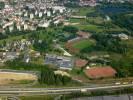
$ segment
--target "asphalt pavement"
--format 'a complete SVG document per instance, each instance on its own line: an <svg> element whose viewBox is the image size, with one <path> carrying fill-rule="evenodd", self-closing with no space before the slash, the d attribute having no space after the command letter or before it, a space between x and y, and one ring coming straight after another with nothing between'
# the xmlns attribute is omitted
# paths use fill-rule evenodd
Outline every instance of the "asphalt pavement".
<svg viewBox="0 0 133 100"><path fill-rule="evenodd" d="M89 91L104 90L119 89L127 88L131 87L129 88L133 88L133 84L126 84L124 85L117 85L103 86L89 87L90 86L75 87L60 88L5 88L7 87L0 88L0 94L22 94L26 93L33 94L31 93L42 94L62 94L74 92L85 92Z"/></svg>

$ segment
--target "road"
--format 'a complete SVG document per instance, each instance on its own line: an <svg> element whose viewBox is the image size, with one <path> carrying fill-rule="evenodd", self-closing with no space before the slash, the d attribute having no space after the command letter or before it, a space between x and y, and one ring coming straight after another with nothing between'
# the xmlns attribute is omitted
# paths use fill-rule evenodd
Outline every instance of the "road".
<svg viewBox="0 0 133 100"><path fill-rule="evenodd" d="M5 88L7 87L0 88L0 94L28 94L26 93L31 94L63 94L67 93L85 91L83 92L89 91L104 90L118 89L123 88L129 88L129 87L133 88L133 84L129 84L125 85L120 85L104 86L100 87L102 86L97 87L99 86L95 87L88 87L90 86L86 87L88 86L82 87L75 87L61 88Z"/></svg>

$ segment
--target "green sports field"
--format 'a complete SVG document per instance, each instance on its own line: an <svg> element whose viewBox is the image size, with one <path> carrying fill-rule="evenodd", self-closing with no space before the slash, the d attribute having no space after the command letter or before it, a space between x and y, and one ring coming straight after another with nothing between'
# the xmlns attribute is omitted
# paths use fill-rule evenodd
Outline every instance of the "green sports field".
<svg viewBox="0 0 133 100"><path fill-rule="evenodd" d="M95 41L93 40L92 40L85 39L81 40L73 44L73 47L77 49L79 49L79 51L84 49L85 48L91 47L91 46L95 44Z"/></svg>

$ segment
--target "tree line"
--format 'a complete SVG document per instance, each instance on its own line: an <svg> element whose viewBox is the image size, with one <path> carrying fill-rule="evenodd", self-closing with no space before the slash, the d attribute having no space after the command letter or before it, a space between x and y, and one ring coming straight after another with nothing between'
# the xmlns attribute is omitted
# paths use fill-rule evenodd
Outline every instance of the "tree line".
<svg viewBox="0 0 133 100"><path fill-rule="evenodd" d="M63 76L59 74L55 74L53 71L47 70L43 68L41 71L40 77L39 78L39 82L42 84L55 85L65 85L70 82L71 82L71 78L67 76Z"/></svg>
<svg viewBox="0 0 133 100"><path fill-rule="evenodd" d="M85 53L93 51L104 51L113 52L121 54L123 54L127 52L127 48L126 44L121 43L121 40L119 38L115 37L113 37L113 36L109 34L100 33L96 33L92 35L92 38L96 40L96 44L90 47L88 47L82 50L82 51L80 52Z"/></svg>

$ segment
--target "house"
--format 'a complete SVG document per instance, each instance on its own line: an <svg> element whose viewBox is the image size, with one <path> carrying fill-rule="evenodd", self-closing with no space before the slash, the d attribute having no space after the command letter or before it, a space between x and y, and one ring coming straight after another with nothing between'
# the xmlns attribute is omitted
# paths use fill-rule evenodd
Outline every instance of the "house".
<svg viewBox="0 0 133 100"><path fill-rule="evenodd" d="M43 14L42 12L39 12L39 16L40 18L44 15Z"/></svg>
<svg viewBox="0 0 133 100"><path fill-rule="evenodd" d="M2 62L9 61L9 60L13 60L19 57L20 54L17 52L1 52L1 57L0 57Z"/></svg>
<svg viewBox="0 0 133 100"><path fill-rule="evenodd" d="M128 40L129 38L129 36L123 33L119 34L118 33L118 37L122 40Z"/></svg>
<svg viewBox="0 0 133 100"><path fill-rule="evenodd" d="M9 30L11 33L14 29L14 26L12 25L10 27L9 25Z"/></svg>
<svg viewBox="0 0 133 100"><path fill-rule="evenodd" d="M60 20L57 20L53 22L56 26L57 25L60 23Z"/></svg>
<svg viewBox="0 0 133 100"><path fill-rule="evenodd" d="M60 11L58 12L62 13L67 9L63 6L54 6L53 9L53 11Z"/></svg>
<svg viewBox="0 0 133 100"><path fill-rule="evenodd" d="M28 12L27 11L24 15L26 18L28 16Z"/></svg>
<svg viewBox="0 0 133 100"><path fill-rule="evenodd" d="M73 62L72 58L68 57L60 56L54 55L46 54L44 63L49 65L53 65L59 67L61 69L66 69L71 70L73 66Z"/></svg>
<svg viewBox="0 0 133 100"><path fill-rule="evenodd" d="M30 15L30 19L33 19L34 18L34 14L32 12Z"/></svg>
<svg viewBox="0 0 133 100"><path fill-rule="evenodd" d="M108 21L112 20L111 19L107 14L106 19Z"/></svg>
<svg viewBox="0 0 133 100"><path fill-rule="evenodd" d="M49 21L40 21L40 24L39 22L38 27L46 28L49 27L50 23Z"/></svg>
<svg viewBox="0 0 133 100"><path fill-rule="evenodd" d="M79 4L81 6L96 6L97 5L96 0L78 0L80 1Z"/></svg>
<svg viewBox="0 0 133 100"><path fill-rule="evenodd" d="M19 23L17 23L16 26L19 31L21 31L21 24Z"/></svg>
<svg viewBox="0 0 133 100"><path fill-rule="evenodd" d="M24 24L24 30L28 30L28 24Z"/></svg>
<svg viewBox="0 0 133 100"><path fill-rule="evenodd" d="M27 54L25 54L24 57L24 62L29 63L30 61L30 56Z"/></svg>
<svg viewBox="0 0 133 100"><path fill-rule="evenodd" d="M12 20L11 22L7 22L3 25L3 29L5 29L5 28L13 25L14 24Z"/></svg>
<svg viewBox="0 0 133 100"><path fill-rule="evenodd" d="M90 68L85 70L85 73L89 78L94 79L104 78L113 77L117 74L116 70L109 66L105 67L96 67Z"/></svg>
<svg viewBox="0 0 133 100"><path fill-rule="evenodd" d="M88 61L83 59L78 59L76 60L75 61L75 66L79 68L86 66L86 63L87 65Z"/></svg>
<svg viewBox="0 0 133 100"><path fill-rule="evenodd" d="M29 30L33 31L37 29L37 28L34 24L30 24L29 26Z"/></svg>
<svg viewBox="0 0 133 100"><path fill-rule="evenodd" d="M47 17L50 17L51 16L51 12L49 10L47 13Z"/></svg>

